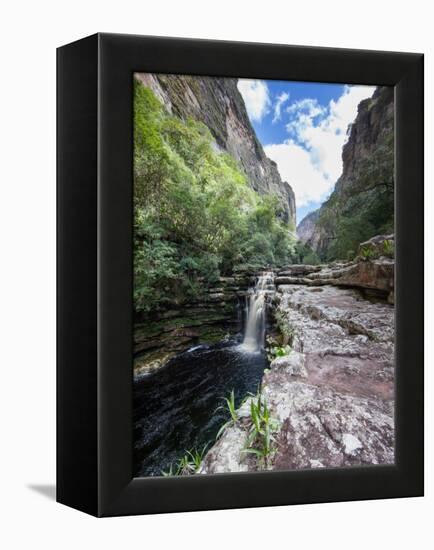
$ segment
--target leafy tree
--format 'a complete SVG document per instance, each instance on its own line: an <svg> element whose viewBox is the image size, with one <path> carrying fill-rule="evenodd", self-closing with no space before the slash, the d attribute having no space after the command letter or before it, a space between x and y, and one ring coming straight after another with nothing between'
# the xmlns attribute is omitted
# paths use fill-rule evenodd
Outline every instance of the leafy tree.
<svg viewBox="0 0 434 550"><path fill-rule="evenodd" d="M135 306L137 311L150 311L163 307L168 303L179 303L198 296L207 285L217 280L219 276L229 274L241 264L255 266L280 265L290 260L294 245L289 226L278 218L279 205L276 197L259 195L248 186L246 176L231 156L216 150L210 132L206 126L192 119L182 120L169 114L155 97L151 90L136 81L134 108L134 212L135 216L134 241Z"/></svg>

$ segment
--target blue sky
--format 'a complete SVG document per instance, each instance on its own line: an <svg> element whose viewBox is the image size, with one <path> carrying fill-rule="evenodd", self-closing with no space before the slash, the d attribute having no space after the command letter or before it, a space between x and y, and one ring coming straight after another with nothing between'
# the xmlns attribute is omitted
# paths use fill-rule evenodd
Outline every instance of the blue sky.
<svg viewBox="0 0 434 550"><path fill-rule="evenodd" d="M375 87L367 86L350 86L343 84L330 84L239 79L238 87L243 97L250 119L267 155L277 163L282 179L288 181L295 193L297 206L297 224L301 221L305 215L319 207L330 194L342 170L341 150L347 138L347 128L354 120L357 114L357 107L361 100L372 96Z"/></svg>

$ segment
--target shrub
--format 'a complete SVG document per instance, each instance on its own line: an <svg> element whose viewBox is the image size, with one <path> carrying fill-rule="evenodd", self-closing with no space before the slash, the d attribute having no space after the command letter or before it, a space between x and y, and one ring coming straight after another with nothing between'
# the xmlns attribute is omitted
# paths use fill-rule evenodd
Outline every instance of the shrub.
<svg viewBox="0 0 434 550"><path fill-rule="evenodd" d="M250 406L250 413L251 427L246 442L246 448L241 452L249 454L253 454L257 457L259 467L267 468L271 457L273 453L272 445L274 441L274 434L278 429L278 423L271 415L266 401L260 392L256 397L251 399Z"/></svg>
<svg viewBox="0 0 434 550"><path fill-rule="evenodd" d="M364 260L368 261L374 259L379 256L378 255L378 254L374 248L369 246L365 246L360 249L360 256L362 260Z"/></svg>
<svg viewBox="0 0 434 550"><path fill-rule="evenodd" d="M394 241L387 239L383 241L382 246L383 250L383 254L388 257L393 258L394 256Z"/></svg>
<svg viewBox="0 0 434 550"><path fill-rule="evenodd" d="M282 357L289 355L292 351L290 346L288 345L284 345L286 346L272 346L268 351L267 357L270 362L274 360L275 358Z"/></svg>

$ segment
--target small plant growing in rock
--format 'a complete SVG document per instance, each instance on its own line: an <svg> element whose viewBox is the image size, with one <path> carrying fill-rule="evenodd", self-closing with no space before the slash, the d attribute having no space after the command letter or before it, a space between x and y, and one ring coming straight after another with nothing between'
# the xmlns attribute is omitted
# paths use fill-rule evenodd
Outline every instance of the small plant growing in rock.
<svg viewBox="0 0 434 550"><path fill-rule="evenodd" d="M195 465L187 451L187 452L180 460L178 464L178 468L176 474L177 475L190 475L194 473L195 471Z"/></svg>
<svg viewBox="0 0 434 550"><path fill-rule="evenodd" d="M165 477L180 475L192 475L196 473L199 469L206 451L208 444L200 450L194 449L187 451L185 455L180 459L175 468L174 468L172 463L168 470L162 471L162 475Z"/></svg>
<svg viewBox="0 0 434 550"><path fill-rule="evenodd" d="M377 258L377 254L373 248L369 247L362 247L360 251L360 256L362 260L367 261Z"/></svg>
<svg viewBox="0 0 434 550"><path fill-rule="evenodd" d="M290 346L286 345L287 346L272 346L272 347L268 349L267 357L270 362L271 362L278 357L282 357L286 356L290 354L292 350Z"/></svg>
<svg viewBox="0 0 434 550"><path fill-rule="evenodd" d="M266 401L260 392L256 398L251 400L250 405L250 418L252 423L246 443L246 447L242 452L248 454L254 454L258 459L259 467L268 468L270 459L273 454L272 444L275 440L273 434L278 430L278 424L276 420L272 418Z"/></svg>
<svg viewBox="0 0 434 550"><path fill-rule="evenodd" d="M163 471L161 472L164 477L170 477L176 475L176 472L173 467L173 463L172 465L171 463L169 469L165 470L161 470Z"/></svg>
<svg viewBox="0 0 434 550"><path fill-rule="evenodd" d="M383 252L383 253L386 257L393 258L394 256L394 242L391 240L385 239L382 244Z"/></svg>
<svg viewBox="0 0 434 550"><path fill-rule="evenodd" d="M216 436L216 440L221 436L225 429L232 425L236 424L238 420L238 416L235 403L235 396L233 388L228 398L224 398L225 406L221 406L216 409L217 410L221 409L226 408L230 415L230 419L221 426Z"/></svg>
<svg viewBox="0 0 434 550"><path fill-rule="evenodd" d="M278 310L275 314L275 318L276 324L281 336L281 342L282 346L288 345L292 346L295 334L295 330L290 321L288 313Z"/></svg>
<svg viewBox="0 0 434 550"><path fill-rule="evenodd" d="M190 457L189 458L189 462L190 468L194 469L193 470L193 473L196 473L199 469L205 454L208 445L207 444L200 450L195 449L187 452L186 456Z"/></svg>

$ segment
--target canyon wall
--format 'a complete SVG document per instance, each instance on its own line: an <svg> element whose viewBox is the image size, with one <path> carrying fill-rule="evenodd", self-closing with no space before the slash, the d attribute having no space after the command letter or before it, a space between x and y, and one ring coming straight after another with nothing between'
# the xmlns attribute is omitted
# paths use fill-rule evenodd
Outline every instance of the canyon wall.
<svg viewBox="0 0 434 550"><path fill-rule="evenodd" d="M296 209L294 192L288 183L282 181L276 164L266 156L250 122L243 99L237 87L237 78L202 77L140 73L135 73L135 78L151 89L169 112L183 119L191 117L205 124L215 139L216 147L230 154L239 164L246 174L250 186L261 195L275 194L278 198L281 208L281 217L295 229Z"/></svg>
<svg viewBox="0 0 434 550"><path fill-rule="evenodd" d="M393 233L393 202L394 188L393 163L394 97L394 90L390 87L378 87L371 98L364 100L359 104L357 117L349 130L349 137L342 150L343 170L329 199L317 210L307 215L298 225L297 233L300 240L311 247L323 260L346 259L343 254L357 251L354 243L359 243L381 233Z"/></svg>

